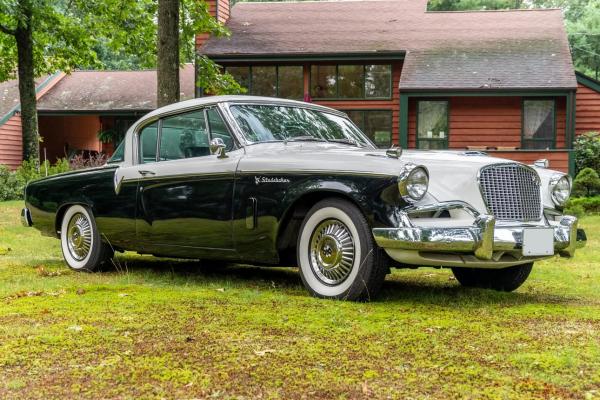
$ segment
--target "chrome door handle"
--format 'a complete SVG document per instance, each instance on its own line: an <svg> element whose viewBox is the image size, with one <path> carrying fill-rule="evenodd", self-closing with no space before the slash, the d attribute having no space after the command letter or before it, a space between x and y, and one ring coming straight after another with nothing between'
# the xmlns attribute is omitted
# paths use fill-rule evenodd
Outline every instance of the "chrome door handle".
<svg viewBox="0 0 600 400"><path fill-rule="evenodd" d="M152 176L156 175L156 173L152 171L146 170L139 170L138 172L143 176Z"/></svg>

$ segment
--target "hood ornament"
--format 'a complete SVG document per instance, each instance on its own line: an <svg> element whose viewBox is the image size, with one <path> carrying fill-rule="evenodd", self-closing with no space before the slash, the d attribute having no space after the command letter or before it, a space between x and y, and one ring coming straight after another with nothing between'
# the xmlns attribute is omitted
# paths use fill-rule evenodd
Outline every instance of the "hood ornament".
<svg viewBox="0 0 600 400"><path fill-rule="evenodd" d="M386 155L391 158L399 159L401 156L403 151L401 147L392 146L392 147L387 150L386 151Z"/></svg>

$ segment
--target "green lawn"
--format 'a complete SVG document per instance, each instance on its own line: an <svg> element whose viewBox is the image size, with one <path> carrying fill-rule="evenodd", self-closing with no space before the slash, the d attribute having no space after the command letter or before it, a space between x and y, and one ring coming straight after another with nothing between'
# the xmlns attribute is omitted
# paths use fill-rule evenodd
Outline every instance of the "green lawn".
<svg viewBox="0 0 600 400"><path fill-rule="evenodd" d="M461 288L446 270L395 271L386 281L383 294L373 303L354 303L317 300L307 295L295 270L234 266L218 268L191 262L160 260L128 254L119 256L120 271L91 274L70 272L62 263L58 240L42 237L37 231L19 226L19 202L0 203L0 398L253 398L313 399L346 398L416 398L423 399L480 398L507 399L560 398L600 399L600 217L589 217L582 222L591 240L573 261L555 259L537 264L528 282L514 294Z"/></svg>

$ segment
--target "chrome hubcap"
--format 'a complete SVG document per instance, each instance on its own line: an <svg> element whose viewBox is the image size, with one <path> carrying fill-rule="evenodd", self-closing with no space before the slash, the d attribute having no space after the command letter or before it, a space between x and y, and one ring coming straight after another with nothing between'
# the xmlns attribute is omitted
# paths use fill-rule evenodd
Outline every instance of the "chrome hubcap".
<svg viewBox="0 0 600 400"><path fill-rule="evenodd" d="M84 260L90 251L92 240L92 234L90 222L84 214L80 213L76 213L70 219L67 230L67 243L70 254L78 261Z"/></svg>
<svg viewBox="0 0 600 400"><path fill-rule="evenodd" d="M313 231L310 242L309 255L312 270L320 280L329 285L337 285L344 281L350 274L354 265L355 251L353 238L348 228L341 221L334 219L329 219L324 221Z"/></svg>

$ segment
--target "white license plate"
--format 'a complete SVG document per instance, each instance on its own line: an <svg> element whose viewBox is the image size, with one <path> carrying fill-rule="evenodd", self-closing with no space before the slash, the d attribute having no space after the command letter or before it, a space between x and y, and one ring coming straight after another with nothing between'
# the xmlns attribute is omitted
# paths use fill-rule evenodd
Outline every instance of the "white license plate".
<svg viewBox="0 0 600 400"><path fill-rule="evenodd" d="M523 256L549 256L554 254L554 230L551 228L526 228L523 232Z"/></svg>

